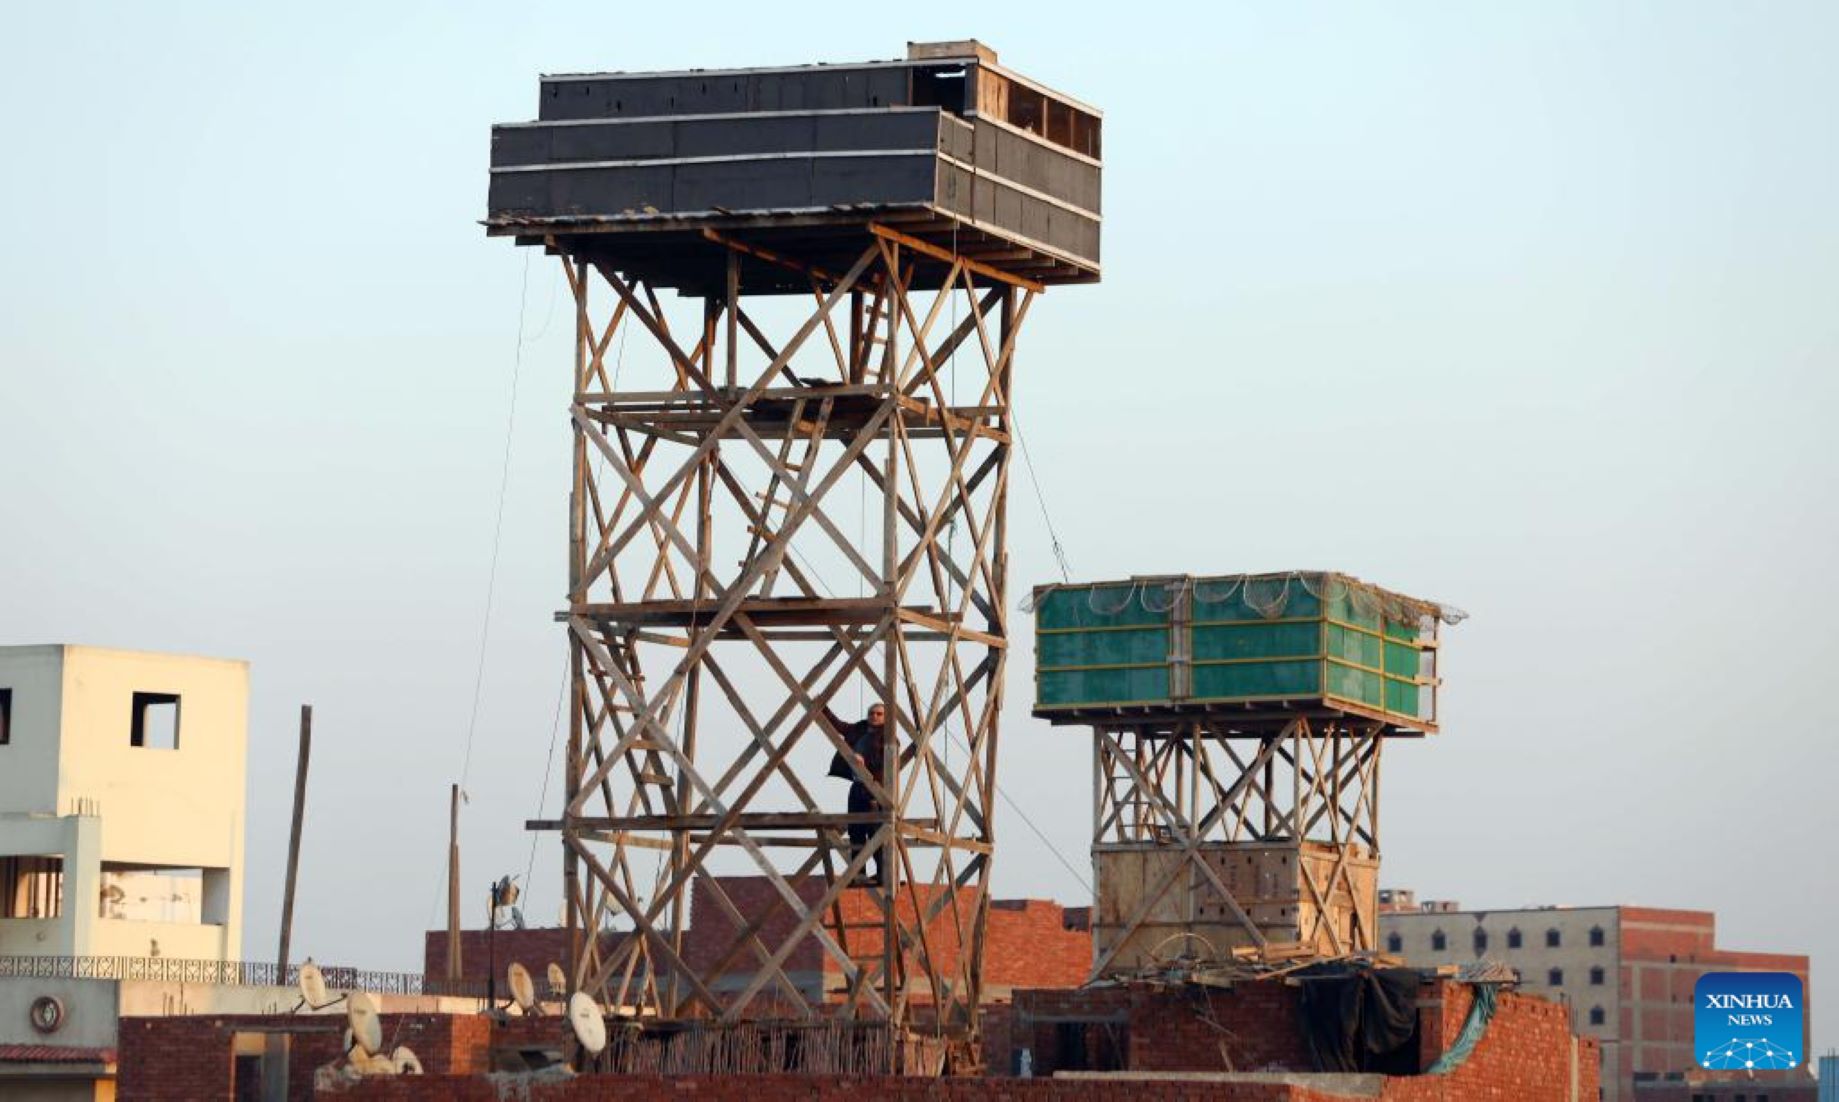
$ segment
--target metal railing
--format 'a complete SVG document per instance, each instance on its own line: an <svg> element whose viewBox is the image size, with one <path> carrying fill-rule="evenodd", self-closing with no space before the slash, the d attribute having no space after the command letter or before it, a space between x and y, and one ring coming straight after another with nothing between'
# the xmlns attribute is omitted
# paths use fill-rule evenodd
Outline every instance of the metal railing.
<svg viewBox="0 0 1839 1102"><path fill-rule="evenodd" d="M78 956L0 955L0 978L141 980L234 986L297 986L298 966L279 969L274 962L185 959L141 956ZM327 988L334 990L359 990L385 995L486 997L486 983L482 980L450 981L417 973L390 972L320 964Z"/></svg>

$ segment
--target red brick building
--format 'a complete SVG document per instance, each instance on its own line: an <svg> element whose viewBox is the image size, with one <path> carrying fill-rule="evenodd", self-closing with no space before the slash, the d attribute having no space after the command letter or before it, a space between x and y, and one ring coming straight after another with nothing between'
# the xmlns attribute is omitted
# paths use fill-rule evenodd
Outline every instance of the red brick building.
<svg viewBox="0 0 1839 1102"><path fill-rule="evenodd" d="M1075 987L1086 979L1093 959L1088 908L1066 909L1050 900L992 900L986 933L983 977L985 1002L1006 1000L1014 988ZM684 959L700 972L715 969L743 928L719 907L709 884L698 880L691 890L691 923L684 942ZM883 928L876 905L865 890L845 890L824 927L855 960L873 959L882 951ZM720 888L748 922L761 913L770 915L758 934L763 944L776 948L793 930L797 921L766 877L732 876L719 878ZM566 930L554 927L497 931L496 950L502 998L504 970L513 959L525 965L542 989L548 963L567 963ZM816 1002L837 998L845 987L841 967L814 938L806 938L789 956L784 967L807 999ZM952 969L961 963L954 915L948 906L926 928L937 960ZM463 974L469 980L485 980L490 956L486 930L461 931ZM430 930L425 937L424 974L436 978L445 976L447 932ZM738 989L750 980L755 959L744 951L731 956L715 989ZM896 905L908 913L936 897L935 887L900 891ZM808 878L792 885L807 904L819 901L827 885L819 878ZM756 1008L759 1016L771 1016L777 1008L770 994ZM607 934L603 952L615 950L620 934Z"/></svg>
<svg viewBox="0 0 1839 1102"><path fill-rule="evenodd" d="M460 932L463 982L482 991L493 971L490 964L495 957L497 963L496 974L501 998L509 995L504 989L506 972L511 962L521 963L529 972L541 991L545 989L547 968L550 963L566 966L568 955L567 931L560 927L501 929L493 936L484 929L465 929ZM424 938L424 976L430 980L445 980L448 933L444 930L427 931ZM621 935L610 933L603 936L603 947L609 951L616 945Z"/></svg>
<svg viewBox="0 0 1839 1102"><path fill-rule="evenodd" d="M1398 910L1380 915L1381 947L1419 965L1497 959L1520 970L1523 988L1546 995L1569 1006L1579 1031L1601 1041L1604 1057L1604 1098L1612 1102L1659 1096L1635 1091L1635 1087L1718 1078L1695 1067L1693 1047L1693 991L1699 976L1711 971L1763 971L1792 973L1801 979L1804 996L1810 993L1808 956L1734 951L1716 945L1714 913L1638 907L1547 907L1490 911L1453 909L1453 905L1425 903L1426 910ZM1773 1100L1808 1078L1803 1069L1757 1074L1745 1102L1774 1086ZM1803 1059L1811 1036L1812 1008L1804 1007L1807 1029L1802 1041ZM1702 1086L1697 1094L1722 1099L1726 1094Z"/></svg>

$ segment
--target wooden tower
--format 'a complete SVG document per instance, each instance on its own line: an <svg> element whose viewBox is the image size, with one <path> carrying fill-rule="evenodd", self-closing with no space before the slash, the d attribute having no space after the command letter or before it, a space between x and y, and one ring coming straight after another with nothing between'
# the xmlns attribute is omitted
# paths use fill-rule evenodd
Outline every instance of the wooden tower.
<svg viewBox="0 0 1839 1102"><path fill-rule="evenodd" d="M569 414L573 437L565 623L572 652L565 811L530 827L561 834L573 985L631 1024L626 1063L676 1070L936 1071L972 1067L994 829L994 788L1008 631L1005 545L1016 348L1036 296L1050 285L1098 279L1099 114L1000 66L989 49L969 42L911 45L907 59L856 65L544 77L538 121L494 127L489 230L558 257L572 294L577 338ZM873 702L889 715L882 763L854 763L826 711L853 722ZM839 752L874 808L852 814L826 768ZM890 872L877 887L857 887L878 856Z"/></svg>
<svg viewBox="0 0 1839 1102"><path fill-rule="evenodd" d="M1040 587L1032 596L1037 619L1037 717L1093 729L1094 976L1261 956L1338 955L1376 949L1381 751L1389 739L1434 733L1438 628L1462 614L1333 573L1293 572L1208 578L1150 577L1089 585Z"/></svg>

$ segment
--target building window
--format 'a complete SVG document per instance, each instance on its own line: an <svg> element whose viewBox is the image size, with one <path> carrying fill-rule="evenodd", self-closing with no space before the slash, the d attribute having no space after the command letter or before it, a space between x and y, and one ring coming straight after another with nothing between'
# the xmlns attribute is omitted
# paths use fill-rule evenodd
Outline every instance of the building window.
<svg viewBox="0 0 1839 1102"><path fill-rule="evenodd" d="M62 856L0 856L0 918L43 919L59 917L62 912L63 860Z"/></svg>
<svg viewBox="0 0 1839 1102"><path fill-rule="evenodd" d="M1588 1019L1590 1025L1599 1026L1605 1024L1606 1017L1604 1009L1600 1006L1595 1006L1590 1009Z"/></svg>
<svg viewBox="0 0 1839 1102"><path fill-rule="evenodd" d="M8 688L0 688L0 745L10 744L10 731L12 704L12 690Z"/></svg>
<svg viewBox="0 0 1839 1102"><path fill-rule="evenodd" d="M1589 944L1593 947L1601 947L1605 945L1605 932L1600 926L1592 928L1589 934Z"/></svg>
<svg viewBox="0 0 1839 1102"><path fill-rule="evenodd" d="M1545 936L1545 943L1547 948L1556 948L1561 946L1562 941L1560 932L1557 928L1547 929Z"/></svg>
<svg viewBox="0 0 1839 1102"><path fill-rule="evenodd" d="M1562 969L1556 968L1551 968L1548 973L1548 984L1552 986L1561 986L1564 981L1564 974Z"/></svg>
<svg viewBox="0 0 1839 1102"><path fill-rule="evenodd" d="M1484 954L1488 949L1489 939L1485 930L1478 927L1473 934L1473 940L1474 952L1478 957Z"/></svg>
<svg viewBox="0 0 1839 1102"><path fill-rule="evenodd" d="M1431 939L1431 944L1433 951L1443 951L1447 949L1447 938L1441 929L1433 932Z"/></svg>
<svg viewBox="0 0 1839 1102"><path fill-rule="evenodd" d="M1522 947L1523 939L1521 931L1517 928L1509 929L1507 936L1507 947L1510 949L1518 949Z"/></svg>
<svg viewBox="0 0 1839 1102"><path fill-rule="evenodd" d="M1598 965L1590 969L1589 974L1589 983L1594 986L1602 986L1605 982L1606 973L1604 969Z"/></svg>
<svg viewBox="0 0 1839 1102"><path fill-rule="evenodd" d="M1403 939L1398 933L1394 932L1387 935L1386 943L1388 952L1393 953L1399 953L1403 951Z"/></svg>
<svg viewBox="0 0 1839 1102"><path fill-rule="evenodd" d="M178 749L180 729L180 697L176 694L145 692L135 692L132 698L131 746L158 749Z"/></svg>

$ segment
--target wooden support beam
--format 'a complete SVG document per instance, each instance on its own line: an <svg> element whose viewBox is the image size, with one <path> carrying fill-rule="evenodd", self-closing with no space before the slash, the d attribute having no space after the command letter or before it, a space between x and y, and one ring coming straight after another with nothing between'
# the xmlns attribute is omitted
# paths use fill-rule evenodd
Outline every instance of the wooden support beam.
<svg viewBox="0 0 1839 1102"><path fill-rule="evenodd" d="M949 250L883 225L871 225L870 229L876 236L944 263L960 263L970 270L988 279L1037 292L1045 290L1045 284L1014 275L1008 271L961 256L954 256Z"/></svg>

